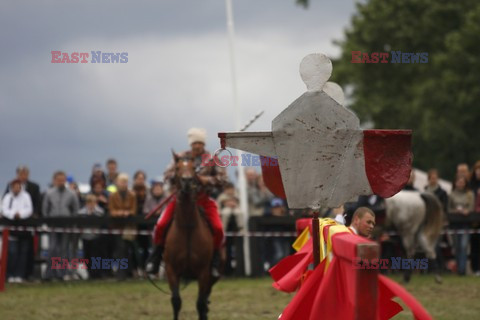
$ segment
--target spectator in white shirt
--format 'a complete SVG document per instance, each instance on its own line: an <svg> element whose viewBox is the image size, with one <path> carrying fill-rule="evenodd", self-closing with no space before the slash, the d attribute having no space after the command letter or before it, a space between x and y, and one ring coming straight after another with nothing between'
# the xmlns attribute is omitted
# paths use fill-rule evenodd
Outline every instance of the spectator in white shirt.
<svg viewBox="0 0 480 320"><path fill-rule="evenodd" d="M10 190L4 197L2 203L2 216L8 219L13 220L24 219L29 218L32 214L33 210L32 201L30 195L26 191L22 190L21 181L15 178L10 184Z"/></svg>
<svg viewBox="0 0 480 320"><path fill-rule="evenodd" d="M26 278L27 266L29 238L24 232L12 231L9 238L9 253L7 271L8 282L14 282L21 283ZM16 178L10 184L10 190L4 197L2 201L2 216L8 219L13 220L27 219L32 215L33 209L31 197L26 191L22 190L22 182Z"/></svg>

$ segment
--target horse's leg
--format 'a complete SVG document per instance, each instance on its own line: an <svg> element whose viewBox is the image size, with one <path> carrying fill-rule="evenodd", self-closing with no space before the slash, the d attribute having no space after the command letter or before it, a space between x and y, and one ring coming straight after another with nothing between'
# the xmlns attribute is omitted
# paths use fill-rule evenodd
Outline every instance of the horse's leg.
<svg viewBox="0 0 480 320"><path fill-rule="evenodd" d="M438 283L442 283L442 278L440 274L440 269L438 265L438 258L436 254L436 249L435 251L436 244L435 242L433 243L428 240L424 233L421 233L418 238L421 247L425 253L427 258L428 258L429 269L433 272L435 277L435 281Z"/></svg>
<svg viewBox="0 0 480 320"><path fill-rule="evenodd" d="M415 253L415 235L410 231L412 230L403 230L403 232L401 232L402 240L403 245L406 253L406 258L408 259L412 259ZM407 283L409 282L411 277L412 271L411 269L405 269L403 273L403 280L406 284Z"/></svg>
<svg viewBox="0 0 480 320"><path fill-rule="evenodd" d="M212 285L211 282L211 277L210 266L207 266L203 272L200 275L198 279L199 292L197 302L197 309L199 317L199 320L207 320L208 318L207 313L208 315L208 300L211 290Z"/></svg>
<svg viewBox="0 0 480 320"><path fill-rule="evenodd" d="M172 295L171 299L171 303L173 308L174 316L174 320L178 320L178 318L182 303L180 295L179 286L180 279L173 269L171 265L166 265L166 269L167 277Z"/></svg>

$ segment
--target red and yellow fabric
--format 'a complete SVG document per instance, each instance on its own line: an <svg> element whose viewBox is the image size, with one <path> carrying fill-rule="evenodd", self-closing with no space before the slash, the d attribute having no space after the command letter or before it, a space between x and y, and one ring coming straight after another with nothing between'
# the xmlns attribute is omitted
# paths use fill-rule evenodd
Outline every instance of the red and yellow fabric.
<svg viewBox="0 0 480 320"><path fill-rule="evenodd" d="M270 270L271 275L275 282L273 286L280 291L291 292L299 289L296 295L285 309L279 319L284 320L315 320L319 318L326 319L353 319L355 307L355 274L357 270L353 269L351 260L340 258L344 256L356 255L355 248L358 243L365 243L366 239L356 235L347 227L336 224L332 219L321 219L319 223L321 263L315 270L307 270L313 261L312 242L308 227L298 238L293 245L298 251L293 255L285 258ZM386 277L377 275L378 285L376 320L390 319L404 309L392 299L397 296L410 308L415 318L419 320L428 320L432 319L426 310L408 292L395 282ZM350 248L344 247L335 249L341 241L346 241L350 244ZM362 294L361 298L367 304L372 298Z"/></svg>
<svg viewBox="0 0 480 320"><path fill-rule="evenodd" d="M313 246L310 227L303 230L292 246L298 253L285 258L272 268L269 271L272 277L275 281L273 285L276 289L286 292L293 292L299 288L301 283L305 280L306 275L309 265L313 263ZM333 219L327 218L323 219L319 219L320 247L320 261L325 261L325 272L332 258L332 246L331 237L335 234L345 232L351 233L350 229L342 225L338 225Z"/></svg>

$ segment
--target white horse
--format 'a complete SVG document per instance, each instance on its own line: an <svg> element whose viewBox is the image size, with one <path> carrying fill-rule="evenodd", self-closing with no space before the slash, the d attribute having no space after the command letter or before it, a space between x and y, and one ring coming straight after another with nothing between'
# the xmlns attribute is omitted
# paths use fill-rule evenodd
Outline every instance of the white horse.
<svg viewBox="0 0 480 320"><path fill-rule="evenodd" d="M431 265L436 273L435 278L436 282L442 282L438 270L438 266L435 248L441 232L444 222L442 205L434 194L430 193L421 193L417 191L406 191L404 190L389 198L385 199L386 211L386 226L393 225L401 238L406 254L406 258L413 258L417 248L422 249L426 256L432 263ZM404 281L409 282L412 270L407 270L404 274Z"/></svg>

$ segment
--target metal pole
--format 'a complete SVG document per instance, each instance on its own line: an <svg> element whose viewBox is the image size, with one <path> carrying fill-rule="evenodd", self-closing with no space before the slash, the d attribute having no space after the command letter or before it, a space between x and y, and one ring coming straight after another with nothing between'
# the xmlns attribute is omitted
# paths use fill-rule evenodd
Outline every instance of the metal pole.
<svg viewBox="0 0 480 320"><path fill-rule="evenodd" d="M249 214L248 209L247 190L246 177L245 179L244 167L241 165L242 153L239 149L237 155L240 161L238 168L238 186L240 202L240 209L243 213L244 223L244 230L243 245L245 268L245 274L249 277L251 274L250 243L249 238L247 235L249 230L248 227ZM235 117L235 127L239 130L241 127L241 113L239 108L237 98L237 86L235 62L234 39L234 29L233 8L231 0L225 0L226 6L227 27L230 58L231 77L232 85L233 105Z"/></svg>

